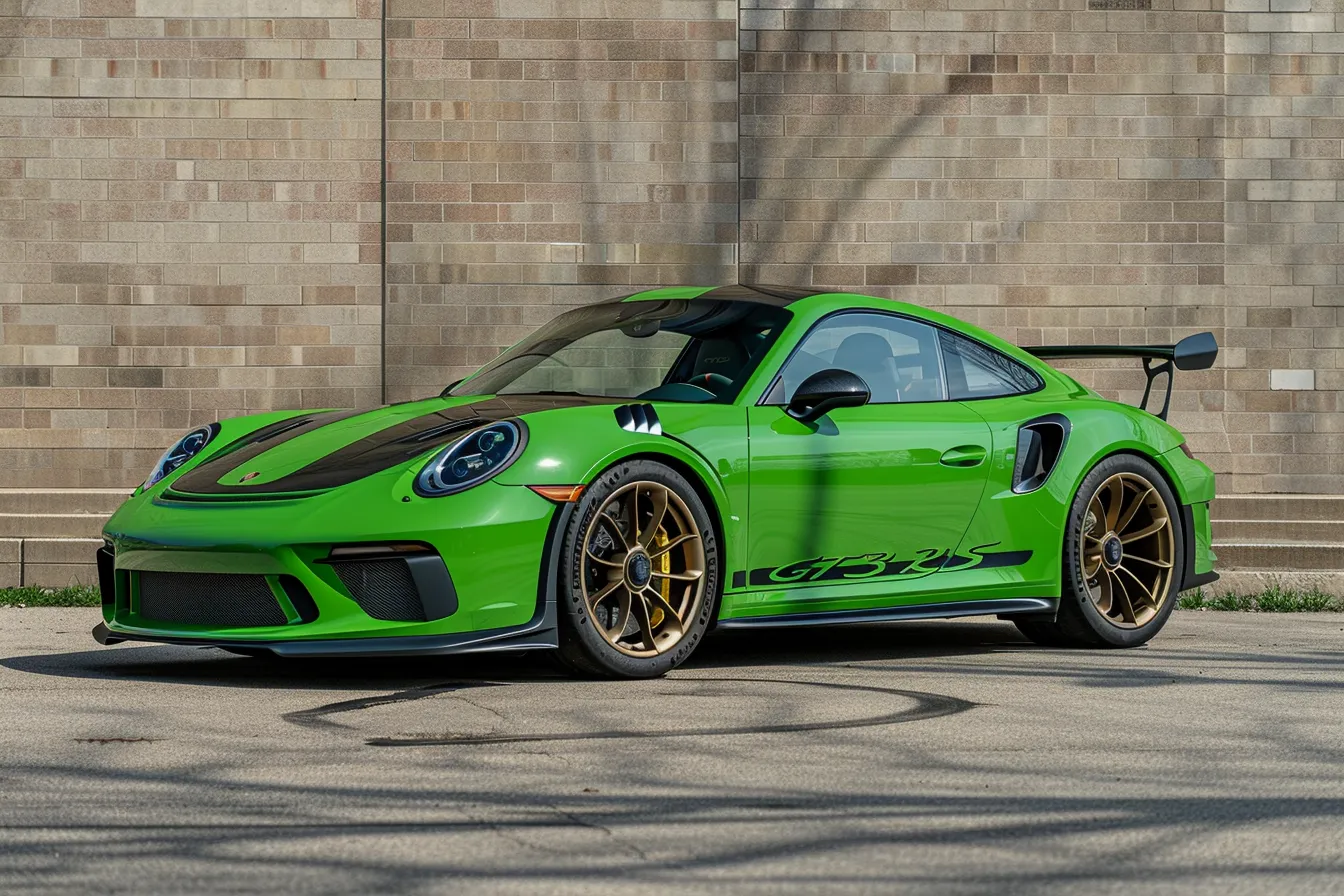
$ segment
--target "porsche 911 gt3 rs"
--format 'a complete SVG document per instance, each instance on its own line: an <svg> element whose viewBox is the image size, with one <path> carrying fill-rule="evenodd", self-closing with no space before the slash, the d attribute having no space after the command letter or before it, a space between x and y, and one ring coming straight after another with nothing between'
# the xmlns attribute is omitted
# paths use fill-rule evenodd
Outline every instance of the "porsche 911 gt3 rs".
<svg viewBox="0 0 1344 896"><path fill-rule="evenodd" d="M1173 345L1018 347L944 314L879 298L761 286L662 288L569 311L436 397L369 410L284 411L223 420L184 435L106 525L99 563L103 619L93 632L100 643L139 640L211 645L242 653L301 655L436 654L496 650L549 649L580 673L634 677L660 675L687 659L708 630L990 614L1009 620L1042 645L1122 647L1145 643L1163 627L1181 590L1214 581L1209 516L1215 477L1165 420L1175 370L1209 368L1218 353L1212 334L1195 334ZM1149 378L1142 409L1104 399L1046 363L1062 357L1139 358Z"/></svg>

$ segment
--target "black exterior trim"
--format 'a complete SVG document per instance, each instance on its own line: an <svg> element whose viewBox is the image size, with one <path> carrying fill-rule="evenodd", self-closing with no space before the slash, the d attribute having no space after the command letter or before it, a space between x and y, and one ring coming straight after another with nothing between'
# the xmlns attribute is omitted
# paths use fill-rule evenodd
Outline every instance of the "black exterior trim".
<svg viewBox="0 0 1344 896"><path fill-rule="evenodd" d="M1019 425L1015 463L1012 481L1012 491L1016 494L1025 494L1038 490L1046 483L1066 447L1071 431L1071 422L1065 415L1053 413L1035 418ZM1039 430L1052 427L1059 430L1058 443L1052 452L1044 440L1046 435Z"/></svg>
<svg viewBox="0 0 1344 896"><path fill-rule="evenodd" d="M718 624L719 629L740 629L859 623L972 616L1032 613L1054 613L1058 605L1058 598L1015 598L963 601L846 611L832 611L813 613L799 613L774 616L721 619Z"/></svg>
<svg viewBox="0 0 1344 896"><path fill-rule="evenodd" d="M747 571L739 570L732 573L732 589L745 589L747 582Z"/></svg>
<svg viewBox="0 0 1344 896"><path fill-rule="evenodd" d="M1184 564L1178 592L1189 590L1211 584L1221 578L1216 572L1196 573L1195 568L1195 539L1193 505L1181 505L1180 510Z"/></svg>
<svg viewBox="0 0 1344 896"><path fill-rule="evenodd" d="M96 563L101 602L103 608L111 608L115 606L115 563L113 547L106 544L96 551Z"/></svg>
<svg viewBox="0 0 1344 896"><path fill-rule="evenodd" d="M726 299L752 301L784 308L798 300L816 295L825 294L830 291L795 288L765 284L738 284L718 287L700 295L696 299Z"/></svg>
<svg viewBox="0 0 1344 896"><path fill-rule="evenodd" d="M318 609L311 595L307 589L297 577L287 574L282 574L278 578L281 589L298 615L300 624L312 623L318 618Z"/></svg>
<svg viewBox="0 0 1344 896"><path fill-rule="evenodd" d="M635 433L642 433L654 435L662 435L661 423L653 404L634 404L622 405L614 409L615 418L619 426L624 430Z"/></svg>

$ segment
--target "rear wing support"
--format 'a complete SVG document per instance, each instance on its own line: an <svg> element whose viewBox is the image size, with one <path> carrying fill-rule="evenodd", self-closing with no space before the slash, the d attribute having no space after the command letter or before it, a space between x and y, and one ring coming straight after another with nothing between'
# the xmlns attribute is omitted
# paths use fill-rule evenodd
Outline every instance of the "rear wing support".
<svg viewBox="0 0 1344 896"><path fill-rule="evenodd" d="M1213 333L1205 332L1186 337L1173 345L1120 345L1110 346L1088 345L1059 345L1023 347L1025 351L1043 360L1081 358L1135 357L1141 359L1147 381L1140 407L1146 411L1154 390L1154 383L1159 376L1165 375L1164 399L1158 417L1165 420L1168 414L1173 386L1174 370L1200 370L1212 368L1217 356L1218 346Z"/></svg>

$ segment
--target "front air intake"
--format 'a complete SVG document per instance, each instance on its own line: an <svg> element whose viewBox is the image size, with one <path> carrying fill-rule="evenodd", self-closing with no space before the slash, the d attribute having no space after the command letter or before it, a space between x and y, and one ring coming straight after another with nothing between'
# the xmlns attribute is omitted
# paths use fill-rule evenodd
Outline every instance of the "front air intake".
<svg viewBox="0 0 1344 896"><path fill-rule="evenodd" d="M288 619L264 575L143 571L138 574L138 594L137 613L142 619L158 622L226 628L253 628L287 625Z"/></svg>
<svg viewBox="0 0 1344 896"><path fill-rule="evenodd" d="M388 621L426 621L426 614L408 564L404 558L391 558L331 563L333 568L350 595L365 613L373 618Z"/></svg>

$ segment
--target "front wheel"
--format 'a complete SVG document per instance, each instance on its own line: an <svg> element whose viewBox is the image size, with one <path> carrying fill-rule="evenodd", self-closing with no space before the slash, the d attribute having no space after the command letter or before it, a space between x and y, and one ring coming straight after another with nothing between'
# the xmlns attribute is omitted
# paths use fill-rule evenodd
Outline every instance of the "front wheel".
<svg viewBox="0 0 1344 896"><path fill-rule="evenodd" d="M708 627L719 585L719 552L709 513L696 491L677 471L655 461L639 460L618 464L601 475L586 490L563 536L560 593L560 659L583 673L610 677L643 678L659 676L681 664L698 645Z"/></svg>
<svg viewBox="0 0 1344 896"><path fill-rule="evenodd" d="M1134 647L1146 643L1162 628L1175 607L1184 557L1177 501L1163 477L1150 462L1133 455L1116 455L1102 461L1084 478L1070 510L1063 549L1062 590L1057 618L1054 622L1016 621L1018 629L1034 642L1048 646L1087 647Z"/></svg>

